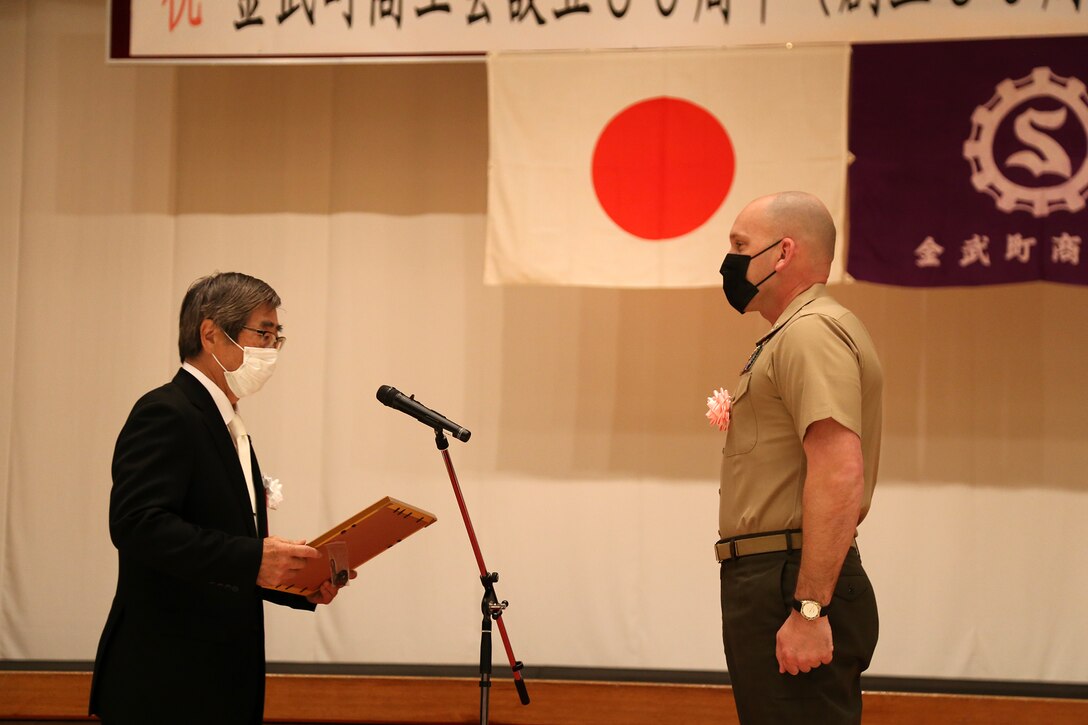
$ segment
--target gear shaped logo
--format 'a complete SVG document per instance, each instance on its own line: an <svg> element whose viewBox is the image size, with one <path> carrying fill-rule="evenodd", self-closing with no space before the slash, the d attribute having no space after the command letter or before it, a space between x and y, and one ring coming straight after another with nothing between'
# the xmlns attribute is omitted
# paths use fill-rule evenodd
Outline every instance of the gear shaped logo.
<svg viewBox="0 0 1088 725"><path fill-rule="evenodd" d="M974 188L993 197L997 208L1003 212L1025 211L1040 219L1060 210L1075 213L1085 208L1088 195L1088 156L1080 159L1079 167L1074 171L1069 151L1053 136L1044 132L1058 130L1067 124L1070 114L1079 124L1081 137L1088 140L1088 94L1084 82L1074 77L1064 78L1053 73L1049 67L1038 67L1021 79L1006 79L999 83L992 98L973 112L971 133L963 145L963 155L972 169L971 182ZM1014 112L1012 127L1022 149L1006 157L1001 166L995 158L995 140L1003 122ZM1010 167L1020 167L1036 178L1058 179L1056 184L1029 186L1010 179L1007 171ZM1032 101L1057 101L1061 106L1054 110L1039 110Z"/></svg>

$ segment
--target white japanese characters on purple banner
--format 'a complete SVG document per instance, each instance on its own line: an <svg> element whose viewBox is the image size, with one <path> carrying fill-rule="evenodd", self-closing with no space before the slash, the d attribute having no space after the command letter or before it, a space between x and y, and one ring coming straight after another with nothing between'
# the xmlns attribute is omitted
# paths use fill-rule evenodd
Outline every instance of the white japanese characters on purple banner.
<svg viewBox="0 0 1088 725"><path fill-rule="evenodd" d="M977 285L1041 280L1088 285L1088 260L1080 254L1088 226L1088 36L1063 38L872 45L855 48L852 60L849 148L856 158L849 171L850 219L849 274L862 280L912 286Z"/></svg>
<svg viewBox="0 0 1088 725"><path fill-rule="evenodd" d="M1036 249L1039 240L1034 237L1026 237L1019 233L1005 233L1003 253L999 245L994 250L1004 261L1024 265L1032 265L1038 261L1038 254L1046 255L1048 247L1050 260L1053 264L1066 264L1076 267L1080 265L1080 251L1082 240L1080 236L1064 232L1049 239L1049 244L1040 251ZM946 263L954 263L961 268L976 264L986 267L992 267L989 235L976 234L962 241L957 250L953 250L948 259L943 258L947 249L936 242L933 236L926 236L914 251L916 268L939 268Z"/></svg>
<svg viewBox="0 0 1088 725"><path fill-rule="evenodd" d="M111 57L119 59L290 58L475 55L502 50L704 47L794 42L899 40L957 37L1049 35L1088 31L1088 6L1082 11L1080 1L1016 0L728 0L219 0L111 0Z"/></svg>

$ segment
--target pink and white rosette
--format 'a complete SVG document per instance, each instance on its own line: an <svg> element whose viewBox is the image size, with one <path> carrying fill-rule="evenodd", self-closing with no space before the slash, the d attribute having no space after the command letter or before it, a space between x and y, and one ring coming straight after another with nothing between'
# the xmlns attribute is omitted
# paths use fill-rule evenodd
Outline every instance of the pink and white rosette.
<svg viewBox="0 0 1088 725"><path fill-rule="evenodd" d="M708 409L706 415L710 425L715 426L721 431L727 431L730 423L732 399L728 391L722 387L712 392L711 396L707 398L707 405Z"/></svg>

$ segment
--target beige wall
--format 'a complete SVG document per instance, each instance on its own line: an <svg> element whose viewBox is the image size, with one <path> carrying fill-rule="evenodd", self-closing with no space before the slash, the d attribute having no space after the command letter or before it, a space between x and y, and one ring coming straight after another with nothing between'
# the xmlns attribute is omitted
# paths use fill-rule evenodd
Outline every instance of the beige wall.
<svg viewBox="0 0 1088 725"><path fill-rule="evenodd" d="M106 67L101 1L0 3L0 125L0 623L0 658L91 659L112 592L116 563L105 524L113 439L136 397L174 372L176 308L189 281L214 270L242 269L270 281L282 295L289 343L274 382L243 406L263 468L285 485L286 502L271 518L275 534L310 538L386 493L436 512L440 522L366 566L334 606L315 615L269 611L269 657L301 661L471 663L476 659L479 583L444 469L427 428L376 403L380 384L393 384L472 428L472 442L451 447L488 565L502 573L498 594L512 602L506 620L517 655L529 665L722 669L714 543L720 437L701 417L709 390L731 385L764 324L732 313L718 290L652 291L482 286L487 145L485 68L479 63L332 67ZM881 602L882 640L872 671L877 674L1084 681L1088 668L1077 646L1088 559L1075 534L1088 516L1086 289L1044 284L925 292L857 284L833 290L868 323L886 364L886 417L881 481L860 542Z"/></svg>

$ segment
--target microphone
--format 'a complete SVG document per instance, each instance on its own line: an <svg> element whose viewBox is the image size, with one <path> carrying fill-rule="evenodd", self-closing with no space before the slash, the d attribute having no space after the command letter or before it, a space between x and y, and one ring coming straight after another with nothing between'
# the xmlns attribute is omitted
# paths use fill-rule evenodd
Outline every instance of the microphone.
<svg viewBox="0 0 1088 725"><path fill-rule="evenodd" d="M387 385L381 385L377 391L376 397L383 404L407 414L434 429L443 429L450 432L455 438L461 441L468 441L471 434L470 431L451 421L441 414L427 407L415 400L414 396L406 396L394 387Z"/></svg>

